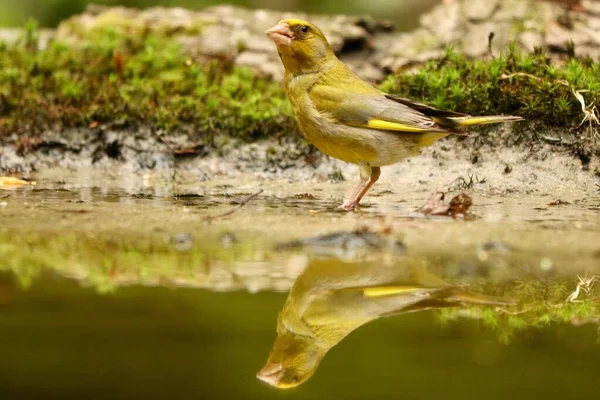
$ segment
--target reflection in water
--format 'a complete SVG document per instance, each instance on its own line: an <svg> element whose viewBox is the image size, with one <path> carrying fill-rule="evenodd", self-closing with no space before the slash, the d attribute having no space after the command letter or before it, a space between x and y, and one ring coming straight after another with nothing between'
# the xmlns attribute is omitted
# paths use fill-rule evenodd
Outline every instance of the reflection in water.
<svg viewBox="0 0 600 400"><path fill-rule="evenodd" d="M267 363L256 376L261 380L277 388L291 388L299 385L311 377L328 351L355 329L380 317L434 308L457 307L465 305L488 305L505 306L513 304L511 300L471 293L459 286L450 285L422 268L400 264L390 265L372 261L367 263L345 262L338 259L312 260L306 269L296 280L278 317L277 337Z"/></svg>
<svg viewBox="0 0 600 400"><path fill-rule="evenodd" d="M272 323L288 291L296 283L280 317L277 343L268 364L258 376L275 386L292 387L309 378L327 352L353 330L377 317L427 308L446 307L435 313L441 322L453 320L448 329L436 329L429 313L415 313L369 325L350 336L334 350L311 383L284 394L290 399L354 399L398 397L398 377L403 377L401 397L413 399L518 398L565 399L576 390L578 399L596 399L600 347L594 344L600 337L600 217L597 197L563 192L559 196L573 205L542 210L535 209L550 200L543 194L512 193L509 198L478 192L476 206L480 219L464 223L438 220L412 219L410 212L423 203L423 192L389 186L403 197L401 204L388 199L362 214L343 214L327 211L334 198L298 199L293 193L341 193L336 184L260 180L239 177L225 182L199 183L195 176L181 174L150 178L121 174L93 178L79 171L80 177L40 179L34 188L11 191L0 211L0 399L27 398L163 399L172 397L189 398L281 399L281 392L257 383L254 374L272 345ZM498 295L519 301L514 307L480 307L499 300L470 294L408 265L423 265L447 282L469 282L471 292ZM229 217L206 222L206 217L225 213L237 206L230 199L264 188L266 192ZM391 259L401 255L403 265L389 266L382 262L357 263L361 260ZM308 262L309 257L344 259ZM379 220L379 213L391 213L393 218Z"/></svg>

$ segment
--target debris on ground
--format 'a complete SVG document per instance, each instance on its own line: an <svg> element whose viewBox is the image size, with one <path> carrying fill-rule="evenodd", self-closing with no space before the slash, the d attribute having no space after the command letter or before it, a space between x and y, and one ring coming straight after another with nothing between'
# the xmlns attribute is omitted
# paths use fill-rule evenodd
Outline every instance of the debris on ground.
<svg viewBox="0 0 600 400"><path fill-rule="evenodd" d="M230 216L240 209L244 207L247 203L262 193L263 193L263 188L257 192L250 195L240 200L233 200L229 203L237 205L237 207L223 213L211 216L208 216L204 218L205 221L210 222L216 219Z"/></svg>
<svg viewBox="0 0 600 400"><path fill-rule="evenodd" d="M184 252L188 251L192 249L194 245L194 239L192 235L183 231L182 233L179 233L172 238L172 243L174 247L177 251Z"/></svg>
<svg viewBox="0 0 600 400"><path fill-rule="evenodd" d="M362 228L352 231L340 231L278 244L275 249L280 250L307 249L316 255L329 257L334 256L340 258L354 258L360 251L369 250L380 250L391 247L391 252L397 255L403 254L405 250L405 245L401 242L397 240L390 241L380 234L372 231L367 228Z"/></svg>
<svg viewBox="0 0 600 400"><path fill-rule="evenodd" d="M235 243L239 241L238 240L236 236L233 232L227 231L222 234L219 239L220 239L222 247L228 249L232 248Z"/></svg>
<svg viewBox="0 0 600 400"><path fill-rule="evenodd" d="M487 261L494 254L507 254L516 250L512 245L499 240L491 240L482 244L478 247L477 254L478 259L483 262Z"/></svg>
<svg viewBox="0 0 600 400"><path fill-rule="evenodd" d="M476 174L469 174L468 179L466 179L462 176L457 178L448 189L449 192L458 191L460 190L471 189L477 184L482 184L486 182L485 178L480 179Z"/></svg>
<svg viewBox="0 0 600 400"><path fill-rule="evenodd" d="M556 206L565 205L569 205L572 203L558 199L548 204L548 206Z"/></svg>
<svg viewBox="0 0 600 400"><path fill-rule="evenodd" d="M315 198L315 196L313 194L309 193L297 193L299 194L295 194L293 197L297 199L301 199L314 200Z"/></svg>
<svg viewBox="0 0 600 400"><path fill-rule="evenodd" d="M433 215L434 216L449 216L455 219L458 215L462 215L466 219L468 211L472 204L472 198L465 193L461 193L451 199L449 203L445 201L445 193L441 192L437 192L431 196L423 206L417 210L427 216Z"/></svg>

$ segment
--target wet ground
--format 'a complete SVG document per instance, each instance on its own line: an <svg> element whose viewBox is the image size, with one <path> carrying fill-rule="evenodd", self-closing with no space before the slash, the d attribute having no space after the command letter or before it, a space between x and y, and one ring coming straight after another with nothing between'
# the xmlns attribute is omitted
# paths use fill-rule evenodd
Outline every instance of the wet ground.
<svg viewBox="0 0 600 400"><path fill-rule="evenodd" d="M465 174L463 181L448 180L457 172L456 165L449 172L431 171L427 185L410 178L417 170L404 167L405 182L391 172L374 189L359 211L346 213L335 210L355 182L345 169L348 182L236 173L209 180L201 180L197 172L48 171L30 176L37 184L0 190L0 396L4 398L167 398L405 398L409 399L448 398L597 398L596 378L600 360L600 198L592 182L577 172L556 174L556 183L541 190L531 175L552 176L551 168L520 172L518 167L502 182L488 170L487 181ZM454 186L447 199L464 191L473 200L467 219L424 215L417 211L437 188ZM421 170L440 158L423 158ZM517 191L519 173L529 177Z"/></svg>

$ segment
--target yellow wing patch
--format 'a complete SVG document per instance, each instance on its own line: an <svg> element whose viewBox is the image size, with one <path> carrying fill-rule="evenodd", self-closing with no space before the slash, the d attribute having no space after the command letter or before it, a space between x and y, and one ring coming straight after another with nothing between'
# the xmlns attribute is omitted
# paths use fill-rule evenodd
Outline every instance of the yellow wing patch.
<svg viewBox="0 0 600 400"><path fill-rule="evenodd" d="M432 144L436 141L451 134L449 133L434 127L426 128L428 127L422 127L377 119L372 119L367 122L367 127L374 129L421 134L416 136L415 141L417 146L422 147L428 146Z"/></svg>
<svg viewBox="0 0 600 400"><path fill-rule="evenodd" d="M423 289L422 287L408 286L383 286L379 287L374 287L366 288L362 291L365 297L380 297L396 295L401 294L408 294L413 292L422 291Z"/></svg>
<svg viewBox="0 0 600 400"><path fill-rule="evenodd" d="M420 127L413 125L404 124L396 122L392 122L378 119L372 119L367 122L367 126L374 129L388 130L404 132L429 132L437 130L434 128L426 128Z"/></svg>

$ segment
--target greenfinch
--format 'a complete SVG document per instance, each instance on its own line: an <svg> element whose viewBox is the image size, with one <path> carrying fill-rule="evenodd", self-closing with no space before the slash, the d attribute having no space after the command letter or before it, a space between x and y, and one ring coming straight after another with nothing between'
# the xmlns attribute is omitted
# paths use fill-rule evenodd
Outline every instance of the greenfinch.
<svg viewBox="0 0 600 400"><path fill-rule="evenodd" d="M492 116L474 117L467 114L439 110L411 100L384 93L356 76L346 65L337 58L321 30L308 22L296 19L288 19L281 21L265 33L275 42L284 70L284 86L292 105L298 126L306 139L327 155L359 166L360 182L349 200L339 207L345 210L353 210L379 177L381 167L396 163L405 158L418 153L422 147L430 145L439 139L473 125L491 124L523 119L515 116Z"/></svg>
<svg viewBox="0 0 600 400"><path fill-rule="evenodd" d="M467 292L464 287L451 285L422 268L396 264L387 265L375 260L363 262L349 262L336 259L313 259L295 282L278 317L276 339L266 365L257 373L257 378L277 388L286 389L300 385L313 375L327 352L354 330L377 318L433 308L454 307L468 305L494 305L503 306L515 304L511 300Z"/></svg>

